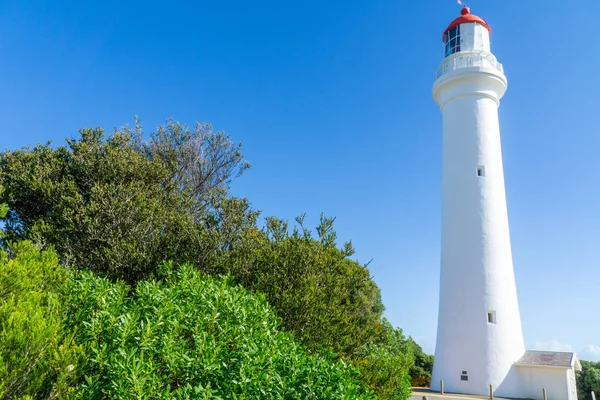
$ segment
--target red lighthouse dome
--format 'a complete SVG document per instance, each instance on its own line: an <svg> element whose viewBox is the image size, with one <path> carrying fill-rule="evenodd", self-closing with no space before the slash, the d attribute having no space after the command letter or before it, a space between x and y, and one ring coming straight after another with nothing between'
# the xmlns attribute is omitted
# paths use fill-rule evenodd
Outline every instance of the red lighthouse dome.
<svg viewBox="0 0 600 400"><path fill-rule="evenodd" d="M448 27L444 32L442 40L446 43L446 36L448 32L457 26L462 24L473 23L477 23L483 25L491 34L491 29L488 23L483 19L477 16L470 13L469 7L465 6L461 11L461 16L452 21Z"/></svg>

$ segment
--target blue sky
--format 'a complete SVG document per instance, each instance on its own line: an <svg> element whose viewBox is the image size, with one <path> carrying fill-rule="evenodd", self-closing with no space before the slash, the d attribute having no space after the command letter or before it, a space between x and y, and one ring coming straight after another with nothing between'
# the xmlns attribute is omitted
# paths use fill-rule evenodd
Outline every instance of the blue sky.
<svg viewBox="0 0 600 400"><path fill-rule="evenodd" d="M232 186L235 195L248 197L265 214L290 219L306 211L308 223L315 225L321 212L335 217L340 241L352 239L360 261L367 262L382 291L388 319L414 337L429 353L434 351L438 298L441 190L441 116L431 97L432 76L444 56L440 34L461 9L454 0L416 1L244 1L236 0L181 2L127 1L4 1L0 6L0 150L53 139L58 144L84 126L101 126L109 130L131 122L137 113L148 132L171 116L184 123L210 122L244 144L244 153L254 166ZM582 358L600 360L600 329L598 292L600 249L600 130L597 25L600 2L579 0L568 2L471 0L472 12L486 19L492 27L492 50L505 66L510 86L499 110L516 280L527 347L579 351Z"/></svg>

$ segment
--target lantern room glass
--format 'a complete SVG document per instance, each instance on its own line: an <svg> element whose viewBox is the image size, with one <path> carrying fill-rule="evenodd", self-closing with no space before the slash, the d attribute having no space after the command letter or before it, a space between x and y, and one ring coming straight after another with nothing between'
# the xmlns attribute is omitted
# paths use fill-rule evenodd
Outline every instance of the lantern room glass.
<svg viewBox="0 0 600 400"><path fill-rule="evenodd" d="M460 51L460 25L458 25L447 32L446 38L445 51L445 56L447 57L451 55Z"/></svg>

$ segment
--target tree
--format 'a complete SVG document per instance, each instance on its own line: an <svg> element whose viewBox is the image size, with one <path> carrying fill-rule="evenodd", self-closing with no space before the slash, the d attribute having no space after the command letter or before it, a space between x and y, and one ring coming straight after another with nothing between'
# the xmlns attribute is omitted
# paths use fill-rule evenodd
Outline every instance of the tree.
<svg viewBox="0 0 600 400"><path fill-rule="evenodd" d="M592 400L591 392L594 391L597 397L600 398L600 362L592 362L581 360L582 367L582 371L577 372L577 380L578 398L581 400Z"/></svg>
<svg viewBox="0 0 600 400"><path fill-rule="evenodd" d="M410 344L405 338L401 329L394 328L387 320L383 320L383 332L379 339L373 341L364 346L361 351L354 359L354 364L358 366L361 372L361 381L368 387L372 388L381 400L409 399L411 395L411 378L408 372L414 361L413 356L409 348Z"/></svg>
<svg viewBox="0 0 600 400"><path fill-rule="evenodd" d="M317 229L318 237L313 239L309 230L304 227L302 215L296 219L298 226L290 235L287 222L273 218L268 218L265 230L260 232L248 231L241 243L221 260L222 269L220 273L229 273L246 288L264 294L271 305L281 318L284 328L294 334L299 341L313 351L332 348L335 353L348 360L359 353L362 346L380 335L382 330L381 317L383 310L379 289L371 278L367 268L348 258L354 251L350 243L346 243L341 250L336 247L336 234L333 228L334 219L321 216L321 221Z"/></svg>
<svg viewBox="0 0 600 400"><path fill-rule="evenodd" d="M264 231L246 231L238 245L221 260L222 272L230 273L243 286L265 295L268 302L282 319L282 326L313 352L320 354L330 348L342 359L359 367L361 382L375 391L379 399L409 399L411 391L409 371L414 361L411 349L401 330L395 329L382 317L383 307L379 289L371 278L367 267L349 259L353 252L352 243L345 243L340 250L336 245L336 233L333 227L334 219L322 215L315 239L304 225L303 216L296 218L297 226L291 229L285 221L268 217Z"/></svg>
<svg viewBox="0 0 600 400"><path fill-rule="evenodd" d="M422 349L412 338L408 338L408 345L414 358L414 364L410 367L411 385L415 387L430 387L433 367L434 356L424 353Z"/></svg>
<svg viewBox="0 0 600 400"><path fill-rule="evenodd" d="M116 131L110 136L100 129L82 129L79 138L67 141L67 146L55 148L47 144L0 154L0 201L11 207L5 219L7 232L4 241L30 239L44 247L55 248L63 265L91 271L112 281L122 280L133 289L140 282L151 280L160 276L159 264L170 260L176 265L188 263L210 276L228 275L248 290L264 295L274 311L280 316L283 328L294 336L312 354L327 354L331 351L347 363L370 359L360 367L365 377L391 376L399 367L388 361L400 356L396 351L409 351L406 346L392 351L385 347L370 347L372 352L383 351L393 355L380 362L364 352L369 345L386 343L390 335L382 318L383 307L379 289L372 279L366 266L350 259L354 251L350 242L338 248L332 218L322 217L315 238L304 226L302 216L297 219L297 227L290 232L287 222L276 218L266 218L265 228L258 227L259 212L252 209L247 200L232 197L227 193L229 182L248 167L239 150L224 134L213 132L211 126L199 126L194 133L177 123L168 123L145 141L139 128ZM397 398L406 397L402 384L391 383L389 388L398 388ZM384 386L373 383L372 388L380 392Z"/></svg>
<svg viewBox="0 0 600 400"><path fill-rule="evenodd" d="M159 160L166 165L170 173L170 178L181 192L186 194L191 200L193 215L202 216L202 210L207 204L207 195L215 192L222 193L227 191L232 180L238 177L251 166L241 153L241 143L236 146L224 132L215 132L211 124L201 124L197 123L194 132L174 121L168 121L165 126L159 126L156 133L150 134L150 141L145 143L138 140L141 145L142 152L151 160ZM139 137L141 130L136 118L136 131Z"/></svg>
<svg viewBox="0 0 600 400"><path fill-rule="evenodd" d="M286 222L268 217L264 231L257 226L259 213L251 209L247 200L228 197L226 193L228 182L247 168L238 148L223 134L201 126L193 133L176 123L168 123L144 142L139 129L117 131L108 137L101 129L83 129L78 139L69 140L66 147L53 148L48 144L0 154L0 182L5 189L0 195L0 202L6 202L10 208L7 218L7 240L31 239L46 246L53 246L64 264L90 270L112 279L121 279L130 284L156 275L156 267L165 259L180 263L190 262L200 270L211 275L231 274L247 289L265 294L283 321L283 326L312 351L330 348L347 359L378 334L383 307L378 289L365 267L347 258L354 252L350 244L336 249L333 219L322 218L316 241L298 218L300 229L289 235Z"/></svg>
<svg viewBox="0 0 600 400"><path fill-rule="evenodd" d="M135 130L124 129L107 136L102 129L82 129L78 139L67 140L67 145L53 149L49 143L0 154L0 183L5 189L0 195L0 203L5 202L11 208L6 219L7 240L31 239L46 246L54 246L64 264L90 269L100 274L132 283L152 275L153 269L163 260L184 261L191 258L198 263L206 263L208 258L221 244L204 240L207 215L217 213L231 179L241 174L248 166L241 154L240 147L234 145L224 133L213 131L210 125L197 125L195 132L176 122L169 122L144 142L138 125ZM203 247L210 244L215 248Z"/></svg>

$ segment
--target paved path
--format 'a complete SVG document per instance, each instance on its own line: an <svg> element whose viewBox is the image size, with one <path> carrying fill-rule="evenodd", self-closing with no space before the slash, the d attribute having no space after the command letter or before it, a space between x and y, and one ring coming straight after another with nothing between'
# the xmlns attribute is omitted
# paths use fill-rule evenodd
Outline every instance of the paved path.
<svg viewBox="0 0 600 400"><path fill-rule="evenodd" d="M489 396L476 396L470 395L452 394L448 394L442 395L437 392L433 392L428 389L418 388L413 388L413 393L410 400L422 400L424 396L431 400L444 400L442 399L466 400L485 399L489 400ZM499 397L494 397L494 400L507 400Z"/></svg>

